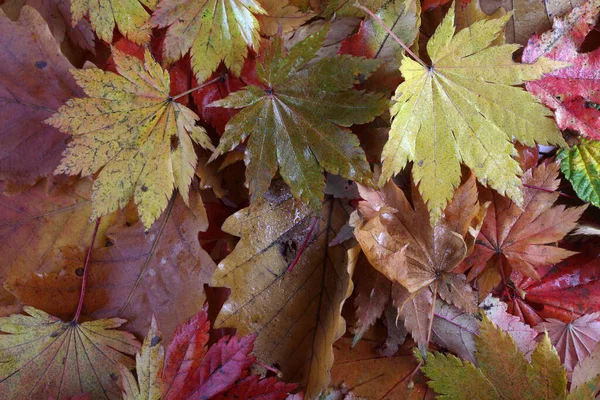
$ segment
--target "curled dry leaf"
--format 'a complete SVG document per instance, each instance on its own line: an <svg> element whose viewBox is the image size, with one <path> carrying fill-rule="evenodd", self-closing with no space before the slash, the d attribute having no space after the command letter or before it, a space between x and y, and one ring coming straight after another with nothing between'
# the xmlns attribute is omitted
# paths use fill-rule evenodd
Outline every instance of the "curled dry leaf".
<svg viewBox="0 0 600 400"><path fill-rule="evenodd" d="M92 219L124 207L133 198L138 208L143 224L148 229L164 210L175 188L187 204L189 188L197 162L197 157L193 146L194 142L206 148L213 148L204 129L195 124L199 117L189 109L174 101L170 94L170 77L146 50L143 62L135 57L129 56L113 48L113 55L116 67L120 75L95 68L72 71L73 76L89 97L71 99L54 114L46 123L72 135L72 140L63 155L63 160L54 173L92 175L99 171L94 186Z"/></svg>
<svg viewBox="0 0 600 400"><path fill-rule="evenodd" d="M192 69L198 81L203 82L216 70L221 62L238 77L240 75L245 58L248 52L248 47L256 49L259 43L259 24L255 15L267 13L256 0L208 0L204 1L186 0L162 0L158 5L150 20L151 27L168 28L165 40L164 57L166 62L171 63L180 59L189 51L191 56Z"/></svg>
<svg viewBox="0 0 600 400"><path fill-rule="evenodd" d="M60 161L60 156L65 147L66 135L52 127L40 123L50 116L66 100L81 93L69 72L72 66L60 51L59 47L41 16L32 7L26 6L22 8L19 21L11 21L0 9L0 48L20 50L14 52L0 51L0 119L2 123L0 127L0 179L6 180L13 192L34 185L40 178L50 176Z"/></svg>
<svg viewBox="0 0 600 400"><path fill-rule="evenodd" d="M89 392L94 399L119 399L119 390L113 377L119 376L118 364L123 364L128 370L135 366L131 357L139 347L139 343L131 333L115 330L126 321L119 318L104 319L79 323L74 321L66 322L32 307L25 307L24 311L29 315L16 315L0 318L0 331L5 332L0 337L0 390L3 396L12 399L38 399L43 397L47 389L49 395L58 398L64 398L84 392Z"/></svg>
<svg viewBox="0 0 600 400"><path fill-rule="evenodd" d="M349 56L330 57L311 63L322 45L329 25L293 46L285 56L281 37L277 36L267 49L264 62L257 65L257 76L261 86L252 85L231 94L225 99L214 102L209 106L242 109L239 113L230 119L212 159L234 148L249 137L245 153L246 177L252 201L259 199L268 188L278 170L284 180L290 187L293 194L308 204L316 211L321 209L324 186L323 170L353 180L368 184L372 175L364 153L356 136L346 127L371 121L387 107L387 100L380 95L353 90L358 75L367 76L377 68L378 62Z"/></svg>
<svg viewBox="0 0 600 400"><path fill-rule="evenodd" d="M547 32L540 36L534 35L529 41L523 53L523 62L532 62L542 56L561 61L568 62L570 66L547 74L541 79L525 83L527 90L538 97L542 103L554 110L555 119L562 130L568 129L579 132L583 136L592 139L600 140L600 111L597 107L600 101L600 48L590 52L581 53L578 51L588 34L594 27L600 13L600 0L590 0L576 7L567 15L563 18L558 18L554 20L553 30Z"/></svg>
<svg viewBox="0 0 600 400"><path fill-rule="evenodd" d="M470 282L476 278L481 297L485 297L489 292L501 283L504 277L509 277L513 270L534 279L540 279L536 267L557 263L575 253L551 244L560 240L575 227L586 206L567 208L563 205L554 205L559 195L556 191L559 184L557 163L551 163L528 170L523 177L523 192L524 200L521 207L509 199L487 190L483 190L481 196L485 201L489 201L490 205L473 252L456 271L461 272L469 271L467 278Z"/></svg>
<svg viewBox="0 0 600 400"><path fill-rule="evenodd" d="M535 64L518 64L512 61L512 54L518 49L517 45L489 46L501 34L510 15L496 19L479 21L455 34L453 6L444 18L427 45L431 66L407 57L403 57L400 69L405 81L398 86L390 112L393 118L389 139L383 150L383 167L380 180L382 184L413 160L412 174L434 222L440 217L461 179L461 162L472 169L479 181L520 204L523 200L519 175L521 170L517 162L511 157L515 152L512 138L526 145L545 144L564 144L564 140L546 108L537 102L531 94L517 87L525 81L540 78L542 74L564 67L564 63L541 57Z"/></svg>
<svg viewBox="0 0 600 400"><path fill-rule="evenodd" d="M180 198L174 198L169 204L165 213L147 233L140 222L130 226L124 223L115 224L106 232L109 242L107 246L93 250L89 266L83 314L99 318L115 315L129 319L128 329L140 336L147 332L153 313L164 330L166 341L170 338L179 322L198 312L205 300L203 285L208 283L216 266L207 253L202 249L198 240L198 232L206 226L206 216L198 192L191 191L189 209ZM85 252L82 248L65 247L52 251L44 261L54 269L63 268L60 272L20 276L6 282L7 289L23 302L68 318L72 316L77 307L80 291Z"/></svg>
<svg viewBox="0 0 600 400"><path fill-rule="evenodd" d="M89 246L95 225L89 222L91 207L90 198L92 183L89 179L80 179L72 186L65 188L55 188L48 194L46 181L41 181L26 192L13 196L0 195L0 261L0 278L2 282L34 272L46 273L58 271L63 267L47 261L52 258L51 254L62 247L74 246L84 248ZM94 243L96 247L104 246L105 242L104 234L109 225L114 222L114 216L104 217ZM3 288L0 291L0 302L10 302L15 297ZM74 316L61 314L60 309L47 310L52 315L68 318ZM0 182L0 192L6 186ZM74 268L83 267L82 262ZM41 304L32 304L39 308ZM78 294L79 288L74 288Z"/></svg>
<svg viewBox="0 0 600 400"><path fill-rule="evenodd" d="M210 286L226 286L233 290L217 319L216 327L234 327L242 335L257 331L255 354L262 363L278 365L286 380L300 381L306 388L306 398L313 398L328 385L330 368L333 362L332 344L345 332L345 322L341 315L341 307L352 290L349 268L345 250L339 246L329 247L329 243L346 221L348 214L341 201L330 199L323 204L323 220L318 220L310 208L293 197L283 182L277 181L263 199L258 200L254 207L241 210L226 220L222 229L241 238L233 252L220 263Z"/></svg>

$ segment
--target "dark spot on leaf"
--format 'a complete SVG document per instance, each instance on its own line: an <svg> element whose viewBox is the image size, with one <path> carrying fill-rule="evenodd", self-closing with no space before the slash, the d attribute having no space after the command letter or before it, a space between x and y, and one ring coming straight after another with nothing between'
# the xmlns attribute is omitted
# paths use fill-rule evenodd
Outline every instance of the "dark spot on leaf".
<svg viewBox="0 0 600 400"><path fill-rule="evenodd" d="M144 184L141 188L142 193L143 192L147 192L148 191L148 187L145 185Z"/></svg>
<svg viewBox="0 0 600 400"><path fill-rule="evenodd" d="M114 245L114 242L112 240L108 239L107 240L105 246L108 247L110 247Z"/></svg>
<svg viewBox="0 0 600 400"><path fill-rule="evenodd" d="M151 341L151 347L154 347L161 342L162 338L159 336L154 336Z"/></svg>
<svg viewBox="0 0 600 400"><path fill-rule="evenodd" d="M355 76L355 77L357 81L361 84L363 84L365 82L366 78L364 74L360 73Z"/></svg>
<svg viewBox="0 0 600 400"><path fill-rule="evenodd" d="M178 20L179 23L183 23L186 21L184 19L180 18Z"/></svg>
<svg viewBox="0 0 600 400"><path fill-rule="evenodd" d="M418 166L421 167L423 166L424 162L424 160L420 160L418 163Z"/></svg>
<svg viewBox="0 0 600 400"><path fill-rule="evenodd" d="M80 277L82 277L84 273L84 268L78 268L75 270L75 274Z"/></svg>
<svg viewBox="0 0 600 400"><path fill-rule="evenodd" d="M174 135L172 136L171 137L171 141L170 139L171 145L171 150L172 152L178 149L179 145L179 140L178 136Z"/></svg>
<svg viewBox="0 0 600 400"><path fill-rule="evenodd" d="M36 62L35 63L35 67L39 69L43 69L47 66L47 62L41 60Z"/></svg>
<svg viewBox="0 0 600 400"><path fill-rule="evenodd" d="M59 334L59 332L57 331L55 331L51 333L50 336L50 337L54 338L58 336Z"/></svg>
<svg viewBox="0 0 600 400"><path fill-rule="evenodd" d="M112 380L116 382L117 380L118 382L118 377L115 373L111 372L109 375Z"/></svg>

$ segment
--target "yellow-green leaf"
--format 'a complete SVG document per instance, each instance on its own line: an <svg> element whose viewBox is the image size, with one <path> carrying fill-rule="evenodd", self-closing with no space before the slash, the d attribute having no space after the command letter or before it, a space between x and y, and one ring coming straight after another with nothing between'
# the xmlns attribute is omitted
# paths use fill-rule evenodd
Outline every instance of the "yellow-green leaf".
<svg viewBox="0 0 600 400"><path fill-rule="evenodd" d="M581 144L574 146L570 149L561 149L557 155L561 162L561 170L565 176L571 183L579 198L600 208L600 142L581 138Z"/></svg>
<svg viewBox="0 0 600 400"><path fill-rule="evenodd" d="M451 400L472 399L475 392L479 400L496 399L516 400L527 399L536 400L565 399L567 395L567 388L566 372L555 349L553 348L546 334L533 352L531 364L527 361L524 354L520 352L511 336L496 326L484 315L479 334L476 338L478 368L467 361L463 361L452 355L446 355L439 353L429 354L422 370L430 380L429 385L439 394L438 398Z"/></svg>
<svg viewBox="0 0 600 400"><path fill-rule="evenodd" d="M511 138L527 145L544 144L563 144L563 140L549 110L537 102L530 94L515 86L526 80L538 79L542 74L564 66L565 64L541 57L535 64L519 64L512 61L512 54L519 45L489 46L501 34L510 14L498 19L478 21L455 35L453 7L452 7L426 46L432 65L423 65L407 56L403 59L400 70L405 80L397 89L391 112L393 119L389 137L382 154L383 163L382 184L410 162L414 162L412 173L434 221L438 219L460 181L462 162L476 173L478 180L517 202L522 202L519 175L521 170L518 164L511 156L517 154Z"/></svg>
<svg viewBox="0 0 600 400"><path fill-rule="evenodd" d="M94 183L92 200L93 204L92 219L126 206L133 196L145 227L149 228L166 207L174 189L178 190L187 205L189 187L198 160L192 142L213 149L210 141L203 128L196 125L198 117L194 112L176 102L169 96L170 84L169 74L154 61L147 50L143 61L113 49L115 64L120 75L95 68L72 71L73 75L88 97L69 100L47 123L73 136L60 164L55 173L91 175L100 170Z"/></svg>
<svg viewBox="0 0 600 400"><path fill-rule="evenodd" d="M103 0L99 1L81 0L71 0L72 21L74 26L86 15L88 15L91 23L99 38L108 43L112 43L114 26L117 26L120 32L132 41L138 44L144 44L150 41L151 28L147 23L150 17L149 13L144 8L144 6L150 9L154 9L158 0Z"/></svg>
<svg viewBox="0 0 600 400"><path fill-rule="evenodd" d="M165 352L162 343L162 337L160 332L157 327L156 319L153 316L150 328L142 346L141 353L136 354L136 369L137 381L127 366L119 365L121 380L120 384L124 400L160 400L163 391L161 375L164 361L164 356Z"/></svg>
<svg viewBox="0 0 600 400"><path fill-rule="evenodd" d="M161 0L149 22L153 27L168 28L164 44L164 54L166 62L173 62L178 60L190 51L192 68L199 82L206 80L217 68L222 61L236 75L240 74L249 47L254 49L258 49L259 39L259 23L255 15L267 13L256 0Z"/></svg>
<svg viewBox="0 0 600 400"><path fill-rule="evenodd" d="M24 310L28 315L17 314L0 318L0 331L7 334L0 335L0 392L3 399L40 399L49 395L54 398L66 398L77 394L90 392L92 399L119 399L120 392L114 377L118 376L120 363L127 368L133 368L133 360L129 355L134 355L140 345L132 334L114 329L127 322L123 319L115 318L84 322L80 324L72 321L65 322L33 307L24 306ZM48 387L49 393L45 394Z"/></svg>
<svg viewBox="0 0 600 400"><path fill-rule="evenodd" d="M249 136L245 154L247 182L253 201L259 199L268 188L278 169L283 179L290 187L293 194L316 210L320 211L324 187L323 169L331 173L366 184L371 181L371 170L357 138L347 127L352 125L370 122L387 107L388 101L380 95L354 90L352 85L358 82L357 76L368 77L379 65L379 61L347 56L327 57L310 64L321 47L327 32L328 26L291 47L287 55L283 53L282 39L277 36L266 52L264 63L257 65L257 76L263 87L252 85L231 94L225 99L211 103L210 106L243 109L230 119L213 158L233 149Z"/></svg>

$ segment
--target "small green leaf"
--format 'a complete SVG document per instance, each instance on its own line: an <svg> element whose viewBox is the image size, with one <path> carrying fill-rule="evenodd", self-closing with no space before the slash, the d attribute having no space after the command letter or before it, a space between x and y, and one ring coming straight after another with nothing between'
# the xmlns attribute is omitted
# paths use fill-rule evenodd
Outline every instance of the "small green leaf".
<svg viewBox="0 0 600 400"><path fill-rule="evenodd" d="M600 142L596 141L588 140L582 138L580 145L574 146L570 149L563 149L559 151L558 156L561 162L561 170L565 176L571 183L579 198L600 208Z"/></svg>

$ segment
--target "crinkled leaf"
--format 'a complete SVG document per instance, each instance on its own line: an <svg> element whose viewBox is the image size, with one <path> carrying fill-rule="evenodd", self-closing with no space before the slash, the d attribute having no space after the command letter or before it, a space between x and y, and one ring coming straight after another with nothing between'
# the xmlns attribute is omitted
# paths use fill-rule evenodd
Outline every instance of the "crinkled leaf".
<svg viewBox="0 0 600 400"><path fill-rule="evenodd" d="M12 22L0 9L0 49L0 99L0 175L0 179L5 180L18 191L19 186L30 187L40 178L51 175L60 161L60 155L65 148L66 136L53 127L45 126L41 122L52 115L53 110L57 108L70 97L81 93L68 71L72 66L60 51L59 47L41 16L32 7L26 6L21 10L20 20Z"/></svg>
<svg viewBox="0 0 600 400"><path fill-rule="evenodd" d="M580 144L576 145L569 149L561 149L557 155L561 163L561 170L567 179L571 182L572 186L579 198L600 208L600 142L590 140L582 139Z"/></svg>
<svg viewBox="0 0 600 400"><path fill-rule="evenodd" d="M48 385L50 389L49 394L54 397L61 398L89 391L94 399L119 399L119 390L113 377L119 374L118 364L123 364L127 368L133 368L133 359L128 355L133 355L140 345L132 334L114 329L122 325L126 321L118 318L96 320L81 323L73 322L65 322L42 311L27 306L23 309L28 315L17 314L0 318L0 331L7 333L0 336L0 393L10 399L42 398Z"/></svg>
<svg viewBox="0 0 600 400"><path fill-rule="evenodd" d="M265 11L256 0L162 0L158 5L149 22L152 27L168 28L165 40L164 55L166 61L170 63L178 60L190 51L192 68L198 81L203 82L214 72L222 61L235 75L239 76L249 47L257 50L259 42L258 22L254 14L265 14Z"/></svg>
<svg viewBox="0 0 600 400"><path fill-rule="evenodd" d="M600 49L580 54L578 50L589 32L593 29L600 11L600 0L590 0L576 7L564 18L558 18L554 20L553 30L547 32L541 36L533 35L523 53L523 62L531 62L542 56L552 59L571 63L570 67L551 72L541 79L526 83L527 90L538 97L541 102L553 110L557 123L562 130L571 129L590 139L600 139L600 110L598 106L600 102Z"/></svg>
<svg viewBox="0 0 600 400"><path fill-rule="evenodd" d="M145 227L149 228L164 210L175 188L187 203L189 187L198 160L192 142L200 144L207 149L212 147L204 129L196 125L197 115L187 108L173 101L169 94L170 80L169 73L161 68L146 50L144 63L113 48L113 55L119 75L94 68L73 71L73 76L89 97L69 100L47 123L73 136L60 165L54 173L92 175L99 171L94 184L92 219L125 206L133 196Z"/></svg>
<svg viewBox="0 0 600 400"><path fill-rule="evenodd" d="M512 55L518 45L489 46L500 34L510 15L498 19L479 21L455 34L453 6L428 42L427 49L432 62L431 66L424 66L408 57L403 58L400 69L406 81L397 88L395 102L390 111L393 117L389 140L383 150L383 171L380 179L382 184L413 160L412 175L431 214L431 221L437 221L461 180L461 162L473 170L480 182L509 197L519 204L524 203L518 176L521 172L519 165L511 156L516 153L512 141L513 136L520 142L532 146L536 144L564 144L563 140L547 109L535 101L533 96L517 87L526 80L538 79L543 74L564 66L562 62L541 58L534 64L519 64L512 61Z"/></svg>
<svg viewBox="0 0 600 400"><path fill-rule="evenodd" d="M521 399L525 398L536 399L566 399L566 374L558 356L546 335L533 353L531 363L527 362L524 355L519 351L511 337L484 317L479 335L476 339L477 349L476 356L479 368L467 361L462 361L454 356L437 353L428 355L423 371L431 380L427 383L444 399L471 399L476 392L478 399Z"/></svg>
<svg viewBox="0 0 600 400"><path fill-rule="evenodd" d="M475 362L475 338L479 329L479 321L476 317L440 300L437 300L432 326L431 341L454 353L464 360Z"/></svg>
<svg viewBox="0 0 600 400"><path fill-rule="evenodd" d="M257 66L257 75L262 87L252 85L210 105L229 108L242 108L229 122L213 158L233 149L249 136L245 154L247 184L254 202L267 190L278 169L285 182L291 187L292 193L316 210L320 211L324 186L323 169L351 180L367 183L371 180L371 171L356 136L346 128L353 124L369 122L386 108L387 100L379 95L354 90L352 86L359 76L368 76L378 65L377 61L345 56L328 57L310 64L322 44L328 29L324 28L292 47L286 56L282 52L282 40L278 37L270 44L263 63Z"/></svg>
<svg viewBox="0 0 600 400"><path fill-rule="evenodd" d="M232 289L231 295L223 307L216 321L216 327L235 327L240 335L257 332L255 353L261 362L268 364L277 363L286 380L299 380L306 388L306 398L313 398L327 386L329 379L329 370L333 362L333 343L345 332L345 322L341 315L341 307L352 290L350 271L356 256L346 261L346 251L340 246L328 247L329 242L346 221L347 211L339 200L329 199L323 206L323 220L319 221L309 207L294 198L281 181L277 181L266 195L256 203L255 207L241 210L225 221L223 230L241 238L233 252L220 263L210 286L225 286ZM293 264L292 271L286 270Z"/></svg>
<svg viewBox="0 0 600 400"><path fill-rule="evenodd" d="M113 38L113 31L116 25L122 34L134 42L140 44L144 44L150 41L151 29L147 23L150 16L144 7L146 7L153 10L159 0L107 0L101 1L79 0L71 0L72 21L73 25L77 24L84 16L88 16L93 28L96 30L98 37L108 43L111 43Z"/></svg>
<svg viewBox="0 0 600 400"><path fill-rule="evenodd" d="M567 208L563 205L553 205L559 195L555 192L559 184L557 163L552 163L528 170L523 177L523 183L528 186L523 189L524 200L521 207L509 199L489 191L483 191L482 198L491 202L473 252L457 270L463 272L469 269L468 280L476 279L482 298L501 282L503 276L508 277L513 270L535 279L540 278L535 266L557 263L575 253L552 245L556 241L560 240L575 227L586 206Z"/></svg>

